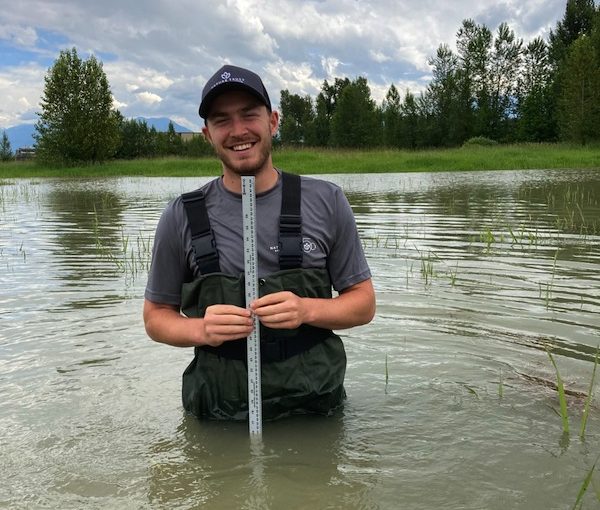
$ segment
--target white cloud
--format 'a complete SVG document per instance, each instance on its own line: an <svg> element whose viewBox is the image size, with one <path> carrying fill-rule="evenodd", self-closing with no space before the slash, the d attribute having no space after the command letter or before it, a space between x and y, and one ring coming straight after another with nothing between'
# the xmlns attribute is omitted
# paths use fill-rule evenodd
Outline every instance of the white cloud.
<svg viewBox="0 0 600 510"><path fill-rule="evenodd" d="M151 92L145 91L143 92L137 93L136 95L140 101L146 104L151 105L162 102L163 98L158 95Z"/></svg>
<svg viewBox="0 0 600 510"><path fill-rule="evenodd" d="M34 64L27 64L22 66L10 67L4 69L0 68L0 98L2 98L0 104L0 127L5 128L21 123L24 119L31 119L35 116L35 112L39 110L39 106L41 95L43 91L43 79L46 69Z"/></svg>

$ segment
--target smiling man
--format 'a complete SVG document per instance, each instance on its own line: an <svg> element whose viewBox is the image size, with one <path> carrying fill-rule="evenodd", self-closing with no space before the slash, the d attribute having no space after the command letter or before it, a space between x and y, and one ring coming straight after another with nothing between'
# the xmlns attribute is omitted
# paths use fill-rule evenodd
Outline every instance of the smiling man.
<svg viewBox="0 0 600 510"><path fill-rule="evenodd" d="M260 321L261 337L263 415L266 420L294 413L329 414L343 403L346 356L341 339L332 331L368 323L374 316L375 300L370 271L365 259L349 203L339 187L323 180L292 175L275 168L272 161L272 138L278 130L279 115L273 109L261 78L247 69L226 65L214 74L203 89L199 113L205 121L204 134L222 163L222 176L195 191L176 198L165 208L156 230L151 269L145 293L144 320L147 333L155 341L182 347L194 347L194 358L183 374L183 408L201 418L244 420L248 418L246 352L246 337L252 332L254 313ZM259 298L246 309L244 301L244 266L241 191L241 175L255 175Z"/></svg>

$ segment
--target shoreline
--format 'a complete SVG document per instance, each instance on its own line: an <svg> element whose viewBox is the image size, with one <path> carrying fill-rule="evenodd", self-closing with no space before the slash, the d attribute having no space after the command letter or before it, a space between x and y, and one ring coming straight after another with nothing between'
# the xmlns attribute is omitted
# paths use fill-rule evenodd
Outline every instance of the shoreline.
<svg viewBox="0 0 600 510"><path fill-rule="evenodd" d="M600 145L576 146L565 144L516 144L485 147L475 146L444 149L418 150L411 151L386 149L358 150L275 148L273 152L273 162L277 167L289 172L309 175L351 173L390 173L515 170L548 169L600 169ZM188 158L175 157L169 158L126 160L112 160L101 164L64 167L38 165L34 161L0 163L0 179L47 177L102 177L121 176L176 177L217 176L221 173L220 163L215 157L199 158Z"/></svg>

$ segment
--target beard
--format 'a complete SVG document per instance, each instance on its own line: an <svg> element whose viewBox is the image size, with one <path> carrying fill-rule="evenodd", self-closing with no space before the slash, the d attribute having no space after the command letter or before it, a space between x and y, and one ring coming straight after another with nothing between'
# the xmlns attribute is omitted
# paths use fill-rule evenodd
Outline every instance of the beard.
<svg viewBox="0 0 600 510"><path fill-rule="evenodd" d="M272 140L270 138L259 141L253 148L253 153L252 157L241 159L232 154L230 150L222 148L215 148L216 155L227 169L238 175L255 175L263 169L267 167L271 154L272 146Z"/></svg>

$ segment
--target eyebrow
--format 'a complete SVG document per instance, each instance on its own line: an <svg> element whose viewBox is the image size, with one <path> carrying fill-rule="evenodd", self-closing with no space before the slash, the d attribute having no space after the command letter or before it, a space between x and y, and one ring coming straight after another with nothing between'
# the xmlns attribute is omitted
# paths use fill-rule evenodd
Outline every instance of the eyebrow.
<svg viewBox="0 0 600 510"><path fill-rule="evenodd" d="M246 113L257 108L264 106L260 101L256 100L249 105L239 109L239 112ZM229 117L230 113L224 111L215 111L211 112L207 118L207 120L217 118Z"/></svg>

